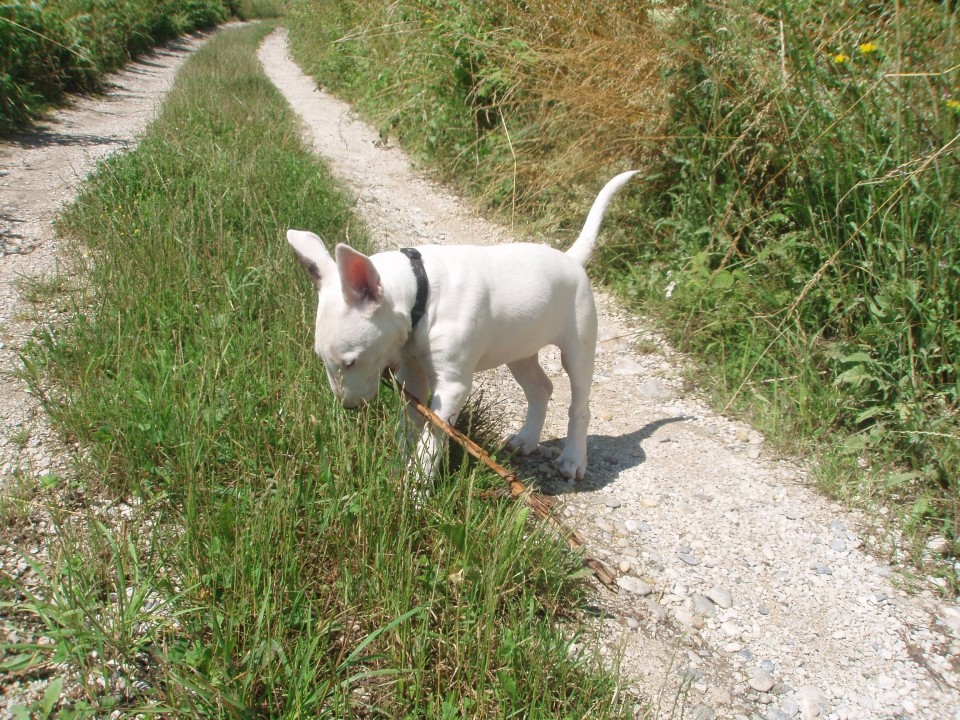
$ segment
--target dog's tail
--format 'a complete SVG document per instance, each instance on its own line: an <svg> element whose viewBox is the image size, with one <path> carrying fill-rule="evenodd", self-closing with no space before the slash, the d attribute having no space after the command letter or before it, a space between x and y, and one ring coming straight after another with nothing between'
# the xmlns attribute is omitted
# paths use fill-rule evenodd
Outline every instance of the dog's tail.
<svg viewBox="0 0 960 720"><path fill-rule="evenodd" d="M599 193L589 212L582 230L578 238L566 254L578 261L581 265L585 266L593 254L601 223L607 207L615 194L639 171L634 170L619 174L609 181Z"/></svg>

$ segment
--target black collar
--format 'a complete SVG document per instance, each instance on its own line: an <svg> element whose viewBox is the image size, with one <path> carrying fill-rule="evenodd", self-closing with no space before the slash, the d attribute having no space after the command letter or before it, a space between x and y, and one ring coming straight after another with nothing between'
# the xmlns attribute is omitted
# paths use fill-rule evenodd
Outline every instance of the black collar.
<svg viewBox="0 0 960 720"><path fill-rule="evenodd" d="M399 251L404 254L410 261L416 281L416 296L415 303L412 309L411 314L412 327L415 328L417 324L425 313L429 287L427 277L420 252L413 248L403 248Z"/></svg>

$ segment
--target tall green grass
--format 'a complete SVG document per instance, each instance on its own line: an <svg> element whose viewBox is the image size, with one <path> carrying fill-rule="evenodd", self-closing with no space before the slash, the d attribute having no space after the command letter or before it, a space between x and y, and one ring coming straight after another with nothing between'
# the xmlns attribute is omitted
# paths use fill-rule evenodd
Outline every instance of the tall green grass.
<svg viewBox="0 0 960 720"><path fill-rule="evenodd" d="M110 2L103 0L4 0L0 5L0 135L21 128L51 104L60 101L66 93L95 90L103 76L158 44L188 32L213 26L238 9L236 0L122 0Z"/></svg>
<svg viewBox="0 0 960 720"><path fill-rule="evenodd" d="M877 484L864 486L857 471L848 486L823 472L824 486L848 496L877 494L906 505L910 524L951 538L953 555L958 551L960 352L960 256L957 251L960 187L956 86L958 16L949 4L800 3L800 2L689 3L682 13L681 59L672 80L675 137L667 148L646 207L651 232L644 242L610 249L618 285L660 310L681 347L713 359L722 404L748 412L804 449L829 449L831 472L868 463L878 465Z"/></svg>
<svg viewBox="0 0 960 720"><path fill-rule="evenodd" d="M960 109L956 4L935 2L891 3L734 0L717 3L587 3L562 9L558 4L460 1L432 3L298 0L291 23L295 51L323 84L344 95L437 170L503 210L563 235L578 224L601 180L630 165L645 168L645 181L632 186L609 216L595 270L644 312L656 315L675 344L699 360L719 408L742 413L790 450L819 458L824 487L853 500L900 506L918 542L933 532L951 541L946 555L958 555L960 352L957 135Z"/></svg>
<svg viewBox="0 0 960 720"><path fill-rule="evenodd" d="M87 281L68 322L44 335L28 357L27 368L59 427L81 447L82 485L62 490L68 510L51 509L60 527L50 563L36 560L39 586L5 583L3 613L37 623L52 644L6 647L5 668L43 673L52 660L75 669L83 694L58 699L63 713L223 717L598 718L623 716L613 680L570 652L570 642L553 627L579 604L583 592L579 563L556 540L536 529L520 506L479 501L474 492L500 481L469 466L441 479L430 497L417 503L400 481L406 455L397 443L400 408L391 393L355 414L336 406L312 347L313 290L283 240L287 227L304 227L364 247L364 231L350 216L351 202L303 145L298 122L260 68L254 53L268 26L222 31L187 63L160 115L135 151L112 157L101 166L60 224ZM119 504L123 514L102 511L102 496Z"/></svg>

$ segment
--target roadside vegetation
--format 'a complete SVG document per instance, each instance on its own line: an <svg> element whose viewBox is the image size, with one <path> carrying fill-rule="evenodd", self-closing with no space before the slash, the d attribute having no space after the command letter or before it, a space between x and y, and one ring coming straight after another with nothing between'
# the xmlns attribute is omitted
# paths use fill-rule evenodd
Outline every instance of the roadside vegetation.
<svg viewBox="0 0 960 720"><path fill-rule="evenodd" d="M20 484L20 503L3 500L4 540L33 548L40 506L57 532L48 537L50 558L28 556L31 581L3 580L0 613L23 627L23 642L3 648L0 669L18 678L57 676L31 716L96 717L156 714L164 717L379 718L610 718L630 715L630 703L558 627L582 604L585 590L579 560L527 518L527 510L515 503L481 500L477 494L502 482L473 465L456 468L419 502L400 481L406 455L398 445L399 403L391 391L360 412L344 412L331 398L321 365L311 351L315 293L283 239L289 225L365 246L364 229L351 217L351 202L302 142L298 120L261 70L255 52L269 25L223 30L183 66L170 98L136 150L105 160L59 225L70 246L71 272L63 283L37 282L36 298L76 285L69 313L40 335L24 361L28 378L62 432L80 448L78 481L50 475Z"/></svg>
<svg viewBox="0 0 960 720"><path fill-rule="evenodd" d="M957 4L728 0L717 3L488 1L292 0L290 26L297 59L329 89L349 99L381 128L381 136L403 143L423 162L511 219L563 243L576 229L595 189L616 171L639 166L647 179L630 187L605 226L603 249L592 270L660 325L676 346L700 362L697 374L720 408L741 414L787 450L817 459L816 474L825 489L853 503L894 511L907 535L887 549L920 560L925 548L934 548L944 581L956 590L960 493L960 241L960 166L957 161L960 123L960 49Z"/></svg>
<svg viewBox="0 0 960 720"><path fill-rule="evenodd" d="M161 43L193 31L212 27L228 18L263 17L279 13L279 0L68 0L3 0L0 4L0 137L21 128L55 103L62 102L68 93L97 91L104 75Z"/></svg>

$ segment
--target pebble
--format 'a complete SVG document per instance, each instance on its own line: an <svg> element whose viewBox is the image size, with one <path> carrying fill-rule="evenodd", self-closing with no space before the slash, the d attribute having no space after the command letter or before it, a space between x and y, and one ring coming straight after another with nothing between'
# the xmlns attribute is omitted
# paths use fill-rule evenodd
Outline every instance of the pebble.
<svg viewBox="0 0 960 720"><path fill-rule="evenodd" d="M695 557L688 553L682 552L678 554L679 559L688 565L695 566L699 565L700 561Z"/></svg>
<svg viewBox="0 0 960 720"><path fill-rule="evenodd" d="M648 598L643 598L643 603L655 620L662 621L666 619L669 615L668 610L655 600Z"/></svg>
<svg viewBox="0 0 960 720"><path fill-rule="evenodd" d="M720 630L726 635L732 638L738 637L741 633L739 626L733 621L726 621L720 626Z"/></svg>
<svg viewBox="0 0 960 720"><path fill-rule="evenodd" d="M812 720L819 717L827 717L831 711L831 706L824 691L817 687L812 685L806 685L797 690L795 699L797 703L799 711L805 720Z"/></svg>
<svg viewBox="0 0 960 720"><path fill-rule="evenodd" d="M657 379L652 379L639 384L634 391L635 395L639 397L651 400L670 400L676 397L676 393L661 381Z"/></svg>
<svg viewBox="0 0 960 720"><path fill-rule="evenodd" d="M733 602L731 593L727 590L715 587L705 591L705 596L712 602L721 608L728 609L732 606Z"/></svg>
<svg viewBox="0 0 960 720"><path fill-rule="evenodd" d="M716 716L716 713L713 709L706 705L701 704L693 708L689 716L691 720L715 720Z"/></svg>
<svg viewBox="0 0 960 720"><path fill-rule="evenodd" d="M713 602L704 595L694 594L692 597L693 611L698 614L709 617L713 617L716 613L716 607Z"/></svg>
<svg viewBox="0 0 960 720"><path fill-rule="evenodd" d="M623 376L638 375L645 372L644 367L631 356L627 355L619 357L612 370L613 374Z"/></svg>
<svg viewBox="0 0 960 720"><path fill-rule="evenodd" d="M790 698L783 698L780 705L782 711L786 717L791 718L795 716L799 713L799 706L797 702Z"/></svg>
<svg viewBox="0 0 960 720"><path fill-rule="evenodd" d="M605 499L604 504L607 508L614 509L621 507L621 501L615 498Z"/></svg>
<svg viewBox="0 0 960 720"><path fill-rule="evenodd" d="M645 596L651 594L653 590L652 586L640 579L629 575L624 575L617 578L617 583L620 588L630 593L641 596Z"/></svg>
<svg viewBox="0 0 960 720"><path fill-rule="evenodd" d="M770 674L764 670L760 669L756 669L749 679L748 683L750 687L759 692L768 692L774 685L774 681Z"/></svg>

